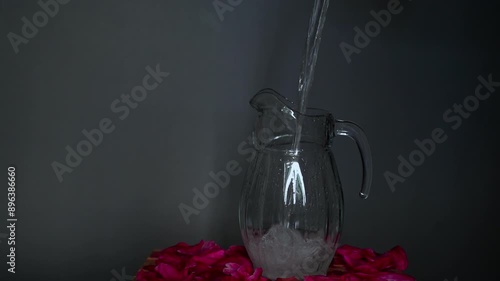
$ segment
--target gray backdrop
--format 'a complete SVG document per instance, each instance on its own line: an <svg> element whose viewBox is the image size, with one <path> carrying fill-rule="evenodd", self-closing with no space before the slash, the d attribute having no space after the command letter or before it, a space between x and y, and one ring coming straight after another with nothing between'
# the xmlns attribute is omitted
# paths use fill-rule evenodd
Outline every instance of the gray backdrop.
<svg viewBox="0 0 500 281"><path fill-rule="evenodd" d="M303 44L312 1L230 1L234 6L220 18L211 1L72 1L59 7L36 34L17 43L18 54L9 39L9 32L22 36L23 16L32 22L34 14L42 9L36 1L4 1L1 6L1 64L2 122L1 157L3 170L13 163L17 169L16 274L7 273L7 179L2 180L0 228L0 280L130 280L152 249L166 247L181 241L196 243L201 239L214 240L224 246L241 243L236 211L244 172L232 178L230 184L186 225L178 207L181 202L192 206L193 188L201 189L210 181L209 171L220 172L231 159L247 169L246 155L238 154L238 146L249 137L255 115L247 101L261 88L272 87L294 100ZM337 139L334 146L345 194L345 222L342 242L383 252L398 244L406 249L410 262L408 272L421 280L490 280L497 276L499 226L498 221L498 134L500 87L454 130L442 114L474 93L480 76L500 81L497 9L489 1L401 1L403 9L348 63L339 46L342 41L354 46L355 26L362 28L374 18L369 11L387 9L387 1L331 1L309 105L332 111L336 117L357 121L366 131L374 154L374 178L371 197L366 202L357 197L361 171L357 149L349 140ZM387 171L397 174L399 154L406 158L417 148L413 140L429 138L434 128L443 128L448 138L403 182L398 182L392 191L383 175ZM66 145L75 149L85 137L81 131L96 129L104 117L115 126L89 154L59 181L51 164L56 161L66 166ZM110 104L142 83L146 66L157 67L170 74L121 120L125 111L113 112Z"/></svg>

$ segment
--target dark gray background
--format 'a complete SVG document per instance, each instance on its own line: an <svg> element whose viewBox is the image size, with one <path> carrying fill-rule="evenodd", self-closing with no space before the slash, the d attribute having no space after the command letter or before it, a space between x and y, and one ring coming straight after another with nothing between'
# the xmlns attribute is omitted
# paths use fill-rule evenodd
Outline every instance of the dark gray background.
<svg viewBox="0 0 500 281"><path fill-rule="evenodd" d="M210 180L208 172L222 170L229 160L236 160L246 168L247 163L237 151L237 146L249 136L255 114L247 102L260 88L272 87L291 98L295 98L299 64L312 1L244 1L220 21L210 1L71 1L15 55L7 37L8 32L20 33L23 15L29 18L40 9L36 2L6 0L1 4L1 56L2 130L1 151L2 169L13 163L18 169L17 274L6 275L6 239L0 241L0 280L113 280L112 270L134 274L152 249L166 247L181 241L194 243L202 239L212 239L224 246L240 243L237 209L243 174L233 178L226 189L186 225L178 209L180 202L191 204L193 187L201 189ZM410 262L408 272L421 280L491 280L497 277L499 241L498 204L498 121L499 89L455 132L441 119L444 111L474 92L478 76L493 73L494 80L500 80L497 9L492 1L403 1L404 10L348 65L338 46L343 41L352 44L355 26L363 27L371 19L370 11L385 8L387 1L332 1L325 28L310 105L330 110L335 116L356 121L364 128L370 140L374 158L374 178L371 197L366 202L357 197L361 171L356 147L348 140L336 140L334 147L345 191L345 224L342 242L383 252L398 244L406 249ZM117 128L60 184L51 167L52 161L64 162L66 144L74 147L83 138L81 130L96 128L103 117L111 118ZM391 192L383 176L384 171L396 171L400 153L406 157L415 148L414 139L427 138L436 126L446 130L448 137L413 175ZM142 82L146 65L157 65L172 74L122 122L109 108L112 101ZM6 220L6 183L3 179L1 220Z"/></svg>

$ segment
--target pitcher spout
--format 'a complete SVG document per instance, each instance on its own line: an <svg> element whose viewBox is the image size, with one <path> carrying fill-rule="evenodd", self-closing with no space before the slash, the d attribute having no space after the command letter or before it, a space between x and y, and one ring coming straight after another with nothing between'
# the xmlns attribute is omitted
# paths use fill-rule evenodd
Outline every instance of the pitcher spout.
<svg viewBox="0 0 500 281"><path fill-rule="evenodd" d="M269 88L261 90L250 100L250 105L259 112L270 111L276 113L280 113L284 115L287 115L296 119L296 115L293 108L293 102L289 100L274 90Z"/></svg>

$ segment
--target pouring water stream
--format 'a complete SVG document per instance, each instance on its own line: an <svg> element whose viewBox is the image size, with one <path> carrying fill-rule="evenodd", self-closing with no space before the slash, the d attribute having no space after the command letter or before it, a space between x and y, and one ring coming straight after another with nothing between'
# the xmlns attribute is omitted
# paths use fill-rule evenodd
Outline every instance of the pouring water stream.
<svg viewBox="0 0 500 281"><path fill-rule="evenodd" d="M298 201L305 205L307 200L302 172L297 158L299 154L302 131L303 114L305 114L307 109L307 100L309 92L311 88L314 77L314 72L321 40L321 36L329 4L329 0L315 0L312 14L310 20L303 58L298 87L299 99L299 114L296 120L296 129L292 144L291 157L285 163L285 167L284 192L285 196L284 200L287 217L284 218L284 225L288 227L293 227L289 220L294 208L286 203L293 202L294 204ZM288 193L293 198L288 198Z"/></svg>
<svg viewBox="0 0 500 281"><path fill-rule="evenodd" d="M305 47L301 70L299 78L298 93L299 91L299 106L298 110L301 114L305 114L307 106L307 100L309 92L311 88L314 77L314 73L321 39L322 32L329 4L329 0L315 0L309 26ZM297 156L299 148L302 130L302 119L300 115L297 121L296 133L293 142L293 153Z"/></svg>

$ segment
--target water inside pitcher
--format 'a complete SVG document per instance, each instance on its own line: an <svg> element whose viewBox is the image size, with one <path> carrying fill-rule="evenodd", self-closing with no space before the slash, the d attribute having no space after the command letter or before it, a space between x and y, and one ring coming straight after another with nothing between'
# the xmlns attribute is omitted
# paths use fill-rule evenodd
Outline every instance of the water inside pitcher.
<svg viewBox="0 0 500 281"><path fill-rule="evenodd" d="M335 120L329 112L317 109L308 109L304 115L293 109L293 104L273 90L265 89L255 95L249 103L259 112L252 140L258 154L250 164L244 183L240 205L240 227L244 243L255 266L264 268L264 276L271 279L291 277L303 278L308 275L325 275L332 259L341 234L343 218L343 193L334 157L331 151L332 141L335 136L346 136L355 140L360 151L363 165L362 185L360 197L367 198L371 182L371 158L369 145L363 132L359 126L349 121ZM298 146L293 145L300 119L301 138Z"/></svg>

